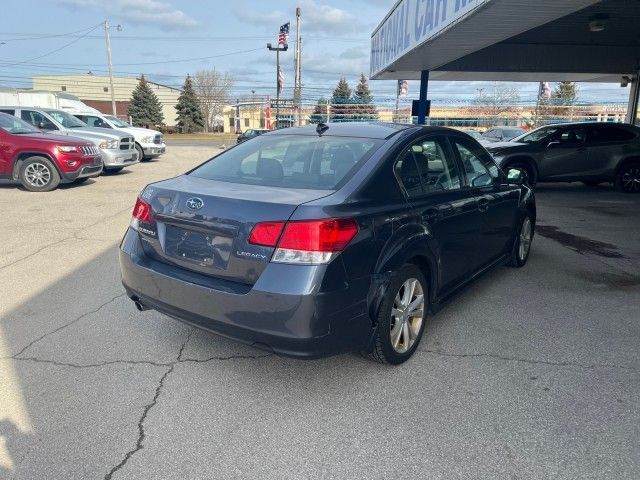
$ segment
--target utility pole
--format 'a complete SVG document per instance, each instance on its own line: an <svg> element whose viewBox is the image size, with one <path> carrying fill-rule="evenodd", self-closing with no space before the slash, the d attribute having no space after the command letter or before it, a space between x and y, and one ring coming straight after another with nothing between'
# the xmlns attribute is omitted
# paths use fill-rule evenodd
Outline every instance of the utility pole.
<svg viewBox="0 0 640 480"><path fill-rule="evenodd" d="M117 116L117 112L116 105L115 96L113 79L112 62L112 58L110 36L109 30L110 28L109 24L106 19L104 22L104 28L106 45L107 53L108 66L110 86L112 109L113 116ZM122 31L121 24L116 26L117 31Z"/></svg>
<svg viewBox="0 0 640 480"><path fill-rule="evenodd" d="M272 47L272 43L268 43L266 48L270 51L276 51L276 110L276 114L275 121L276 129L279 128L279 112L280 102L279 104L280 96L280 89L279 87L280 83L279 79L280 71L280 64L279 57L280 51L288 51L288 44L283 44L283 46Z"/></svg>
<svg viewBox="0 0 640 480"><path fill-rule="evenodd" d="M298 126L302 125L301 96L301 37L300 30L301 26L300 22L301 16L301 7L296 7L296 39L295 62L294 98L298 115Z"/></svg>

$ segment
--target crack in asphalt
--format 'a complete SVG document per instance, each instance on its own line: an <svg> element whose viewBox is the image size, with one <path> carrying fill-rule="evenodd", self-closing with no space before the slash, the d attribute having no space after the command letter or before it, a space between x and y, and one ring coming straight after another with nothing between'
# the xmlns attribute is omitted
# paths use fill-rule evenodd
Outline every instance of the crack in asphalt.
<svg viewBox="0 0 640 480"><path fill-rule="evenodd" d="M137 363L149 363L160 366L168 366L168 368L164 373L160 379L153 398L151 402L146 405L140 418L137 423L138 429L138 436L135 447L127 452L122 460L105 475L105 480L111 480L114 474L126 465L133 455L144 448L144 442L146 435L144 423L150 410L156 405L167 377L173 372L176 365L181 363L192 362L202 363L214 360L226 360L238 358L262 358L273 354L268 354L260 356L248 355L233 355L225 357L211 357L205 360L191 359L183 359L182 356L187 345L196 329L194 327L189 333L186 339L182 344L174 361L166 364L151 362L134 362ZM121 363L130 363L121 361Z"/></svg>
<svg viewBox="0 0 640 480"><path fill-rule="evenodd" d="M639 368L612 364L583 364L576 362L568 362L570 361L558 362L548 361L506 356L502 355L487 353L476 353L466 354L446 352L436 350L424 349L418 349L417 352L426 353L442 356L460 358L488 358L506 361L510 361L535 365L538 364L553 366L570 367L577 367L585 369L609 368L638 372Z"/></svg>
<svg viewBox="0 0 640 480"><path fill-rule="evenodd" d="M126 293L121 293L100 305L96 308L90 311L84 313L79 316L70 322L59 327L51 331L46 333L39 337L33 340L19 351L19 352L11 356L5 357L0 357L0 359L20 359L16 357L18 357L34 345L48 336L56 333L74 324L89 315L96 313L109 304L113 302L119 298L126 296Z"/></svg>

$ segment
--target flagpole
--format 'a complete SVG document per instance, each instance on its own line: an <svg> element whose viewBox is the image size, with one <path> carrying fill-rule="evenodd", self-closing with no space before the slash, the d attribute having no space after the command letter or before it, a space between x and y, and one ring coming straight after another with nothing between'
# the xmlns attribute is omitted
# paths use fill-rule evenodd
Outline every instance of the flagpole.
<svg viewBox="0 0 640 480"><path fill-rule="evenodd" d="M279 55L280 51L288 51L288 43L283 43L281 48L279 42L277 47L273 47L271 43L267 43L267 49L271 51L276 51L276 106L275 129L279 128L279 112L280 102L279 104L280 96L280 66Z"/></svg>

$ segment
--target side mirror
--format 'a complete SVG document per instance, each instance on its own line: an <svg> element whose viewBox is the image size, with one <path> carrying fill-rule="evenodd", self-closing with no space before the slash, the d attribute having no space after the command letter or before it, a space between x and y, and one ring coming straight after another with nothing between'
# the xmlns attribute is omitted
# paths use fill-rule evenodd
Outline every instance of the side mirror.
<svg viewBox="0 0 640 480"><path fill-rule="evenodd" d="M513 184L522 185L528 183L528 176L526 171L516 168L510 168L507 172L507 180L509 184Z"/></svg>
<svg viewBox="0 0 640 480"><path fill-rule="evenodd" d="M552 148L561 144L561 142L557 140L553 140L555 141L551 141L547 144L547 148Z"/></svg>

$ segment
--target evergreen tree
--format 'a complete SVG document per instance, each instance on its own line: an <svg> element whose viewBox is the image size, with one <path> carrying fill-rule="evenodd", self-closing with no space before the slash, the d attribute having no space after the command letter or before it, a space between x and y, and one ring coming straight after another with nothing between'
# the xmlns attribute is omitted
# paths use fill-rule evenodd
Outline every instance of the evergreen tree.
<svg viewBox="0 0 640 480"><path fill-rule="evenodd" d="M154 126L162 124L164 119L162 112L162 107L157 97L148 84L142 74L138 84L132 94L129 105L128 112L132 119L134 125L149 126Z"/></svg>
<svg viewBox="0 0 640 480"><path fill-rule="evenodd" d="M373 97L369 89L367 78L362 72L360 79L354 93L354 100L355 106L354 119L359 120L371 121L378 120L378 111L373 101Z"/></svg>
<svg viewBox="0 0 640 480"><path fill-rule="evenodd" d="M343 122L350 121L353 108L351 102L353 101L351 97L352 91L346 79L343 76L339 81L333 93L331 101L331 116L330 114L331 121L338 122Z"/></svg>
<svg viewBox="0 0 640 480"><path fill-rule="evenodd" d="M576 102L578 92L578 88L575 82L566 81L557 83L552 94L551 102L554 107L553 114L556 119L565 120L572 120L574 114L573 107Z"/></svg>
<svg viewBox="0 0 640 480"><path fill-rule="evenodd" d="M313 112L309 118L309 123L314 124L318 124L326 121L327 117L326 113L328 106L328 101L322 96L318 101L315 107Z"/></svg>
<svg viewBox="0 0 640 480"><path fill-rule="evenodd" d="M175 107L178 119L177 126L181 128L182 133L190 133L198 131L204 127L204 120L198 98L194 90L192 81L190 76L188 75L185 80L182 91L178 99L177 105Z"/></svg>

